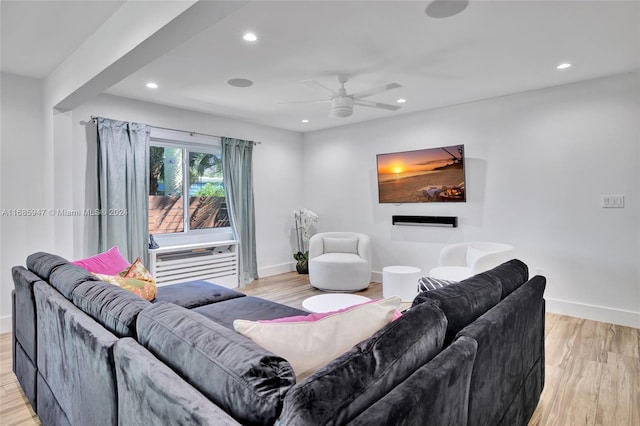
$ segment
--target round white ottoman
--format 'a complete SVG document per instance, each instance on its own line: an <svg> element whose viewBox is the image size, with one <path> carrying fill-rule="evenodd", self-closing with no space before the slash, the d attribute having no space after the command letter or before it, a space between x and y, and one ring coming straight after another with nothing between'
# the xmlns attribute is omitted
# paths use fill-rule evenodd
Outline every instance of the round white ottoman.
<svg viewBox="0 0 640 426"><path fill-rule="evenodd" d="M414 299L418 292L418 281L421 271L419 268L408 266L388 266L383 268L383 298L397 296L401 298L403 302L410 302Z"/></svg>
<svg viewBox="0 0 640 426"><path fill-rule="evenodd" d="M303 308L309 312L322 313L334 311L346 308L355 305L367 302L371 300L367 297L359 295L340 293L327 293L329 294L318 295L307 298L302 303Z"/></svg>

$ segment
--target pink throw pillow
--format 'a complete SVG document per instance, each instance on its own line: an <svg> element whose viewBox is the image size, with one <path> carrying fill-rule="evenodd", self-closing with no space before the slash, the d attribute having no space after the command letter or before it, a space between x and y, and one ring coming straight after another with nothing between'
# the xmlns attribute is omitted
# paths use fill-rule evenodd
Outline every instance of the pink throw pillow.
<svg viewBox="0 0 640 426"><path fill-rule="evenodd" d="M130 263L123 257L116 246L115 246L107 251L87 258L71 262L72 264L85 269L90 272L95 273L109 275L116 275L125 269L130 267Z"/></svg>
<svg viewBox="0 0 640 426"><path fill-rule="evenodd" d="M317 321L328 316L348 311L358 306L364 305L377 302L382 299L375 299L373 300L351 306L339 310L323 313L314 313L307 315L303 315L279 318L271 320L258 320L257 323L280 323L303 322L312 322ZM396 309L393 316L392 321L396 320L402 316L402 313Z"/></svg>

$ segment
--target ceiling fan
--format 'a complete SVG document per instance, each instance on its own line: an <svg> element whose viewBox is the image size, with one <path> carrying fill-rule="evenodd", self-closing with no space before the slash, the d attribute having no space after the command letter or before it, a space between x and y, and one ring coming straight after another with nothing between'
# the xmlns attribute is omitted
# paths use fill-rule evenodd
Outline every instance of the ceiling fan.
<svg viewBox="0 0 640 426"><path fill-rule="evenodd" d="M313 88L318 88L329 92L331 98L324 100L308 101L294 102L297 103L306 103L331 102L330 116L341 117L348 117L352 115L354 105L391 110L392 111L398 110L400 106L393 105L371 101L364 98L389 90L401 87L401 85L396 83L392 83L379 87L350 94L348 95L344 86L351 76L348 74L339 74L338 79L341 86L337 92L329 88L314 80L306 80L301 82Z"/></svg>

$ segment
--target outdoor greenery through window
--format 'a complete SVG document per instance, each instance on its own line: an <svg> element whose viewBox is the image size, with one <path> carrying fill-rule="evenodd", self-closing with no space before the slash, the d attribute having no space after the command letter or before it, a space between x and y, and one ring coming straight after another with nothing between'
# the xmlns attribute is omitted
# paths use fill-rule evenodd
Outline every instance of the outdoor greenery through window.
<svg viewBox="0 0 640 426"><path fill-rule="evenodd" d="M205 147L183 146L176 144L160 143L152 139L150 148L149 181L149 234L168 234L189 233L193 231L230 227L226 203L222 169L220 147Z"/></svg>

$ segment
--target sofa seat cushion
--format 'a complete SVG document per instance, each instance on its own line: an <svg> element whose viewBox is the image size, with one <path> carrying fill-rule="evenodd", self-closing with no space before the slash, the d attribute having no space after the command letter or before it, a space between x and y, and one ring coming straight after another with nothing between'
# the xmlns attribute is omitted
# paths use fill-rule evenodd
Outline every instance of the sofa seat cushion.
<svg viewBox="0 0 640 426"><path fill-rule="evenodd" d="M283 397L295 382L294 370L287 361L259 346L250 340L195 312L169 303L157 303L148 307L139 314L137 322L138 341L163 362L217 405L243 424L273 424L281 411Z"/></svg>
<svg viewBox="0 0 640 426"><path fill-rule="evenodd" d="M117 336L122 337L129 336L136 337L136 320L139 313L151 304L140 296L117 286L101 281L87 281L77 287L73 293L73 303L81 310Z"/></svg>
<svg viewBox="0 0 640 426"><path fill-rule="evenodd" d="M168 302L190 309L209 304L245 296L243 293L218 285L204 281L198 280L162 286L158 286L156 297L153 303Z"/></svg>
<svg viewBox="0 0 640 426"><path fill-rule="evenodd" d="M502 288L499 278L492 274L486 272L471 277L456 284L433 290L419 293L413 301L413 307L428 300L435 301L448 319L448 323L445 344L447 345L452 342L455 335L462 329L493 307L501 300Z"/></svg>
<svg viewBox="0 0 640 426"><path fill-rule="evenodd" d="M308 314L307 312L281 304L250 296L236 298L195 308L193 311L201 314L229 329L233 330L233 321L237 319L241 319L254 321L259 320L267 320L298 315L304 315Z"/></svg>
<svg viewBox="0 0 640 426"><path fill-rule="evenodd" d="M313 425L346 424L401 383L440 352L444 342L447 320L442 311L432 302L427 302L412 308L398 319L388 324L370 338L359 344L295 386L287 393L279 423L283 425Z"/></svg>
<svg viewBox="0 0 640 426"><path fill-rule="evenodd" d="M434 268L429 271L429 277L444 280L457 281L461 281L470 277L473 275L472 269L470 267L460 266L443 266Z"/></svg>

